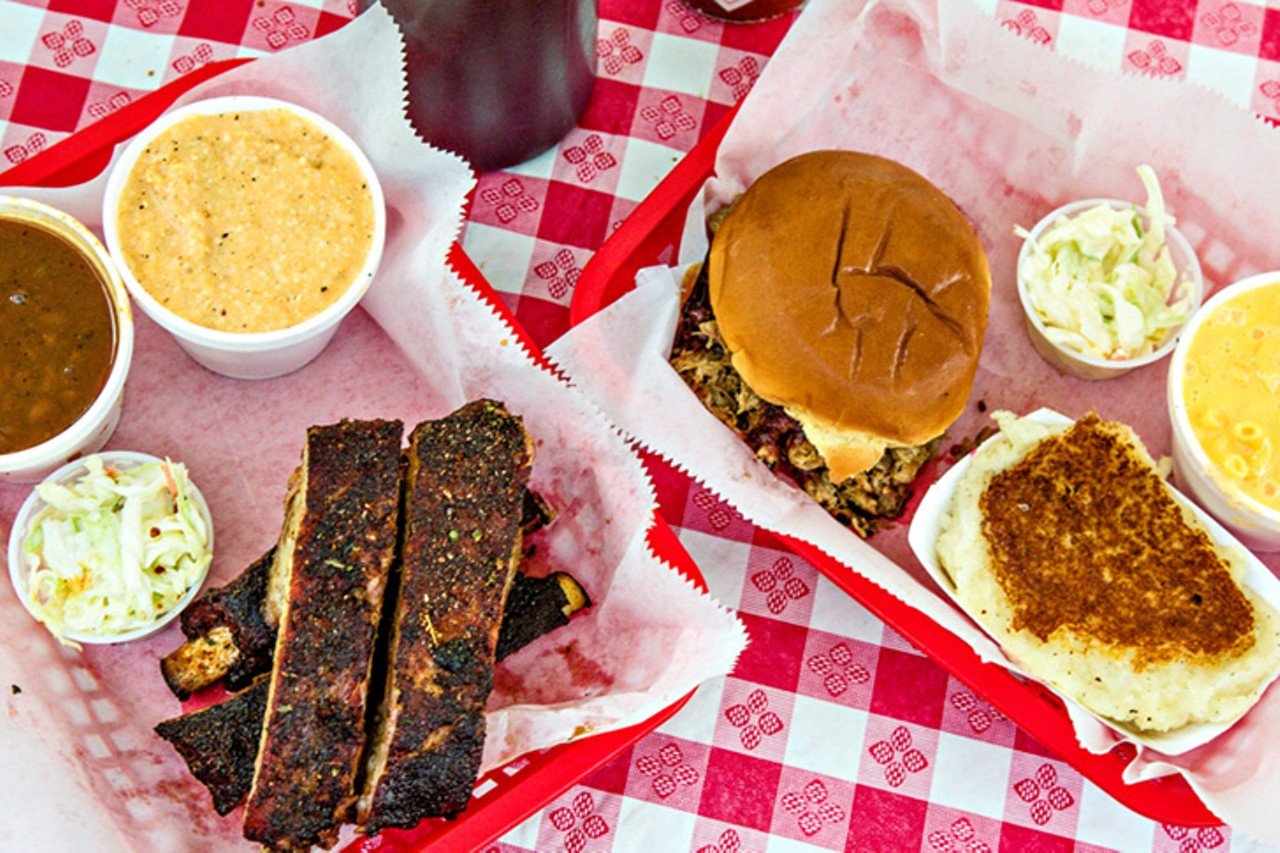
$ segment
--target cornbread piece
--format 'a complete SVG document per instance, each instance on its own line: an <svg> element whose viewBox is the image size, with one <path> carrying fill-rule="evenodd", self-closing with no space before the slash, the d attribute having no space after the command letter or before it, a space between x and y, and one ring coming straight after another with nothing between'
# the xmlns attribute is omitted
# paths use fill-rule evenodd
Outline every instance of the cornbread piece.
<svg viewBox="0 0 1280 853"><path fill-rule="evenodd" d="M274 554L274 547L224 586L207 590L180 615L181 628L188 641L161 661L161 667L166 683L178 698L184 700L192 694L224 678L228 690L240 690L270 668L275 644L275 628L267 624L262 611Z"/></svg>
<svg viewBox="0 0 1280 853"><path fill-rule="evenodd" d="M242 803L251 786L269 689L269 680L264 676L248 689L219 703L180 717L162 722L155 727L156 733L174 746L186 763L192 775L209 789L217 814L225 815Z"/></svg>
<svg viewBox="0 0 1280 853"><path fill-rule="evenodd" d="M268 679L263 677L247 689L215 705L159 724L155 731L177 749L194 777L208 788L218 814L226 814L245 800L252 781L268 691ZM591 604L584 589L567 573L555 572L543 578L535 578L517 573L506 601L495 657L500 661L546 633L568 623L570 617Z"/></svg>
<svg viewBox="0 0 1280 853"><path fill-rule="evenodd" d="M941 438L916 447L890 447L870 469L834 484L825 461L804 434L801 424L782 408L757 396L733 366L710 306L705 262L684 303L670 362L701 402L755 452L756 456L777 473L798 485L837 519L863 537L873 534L883 521L901 516L911 495L911 485L922 467L936 454Z"/></svg>
<svg viewBox="0 0 1280 853"><path fill-rule="evenodd" d="M572 615L591 604L586 592L576 579L564 572L554 572L542 578L535 578L516 572L506 602L503 619L496 648L496 659L500 661L544 634L568 623Z"/></svg>
<svg viewBox="0 0 1280 853"><path fill-rule="evenodd" d="M338 425L309 428L298 480L275 565L284 594L263 733L245 817L245 837L273 849L290 850L332 844L356 797L355 781L364 747L367 692L387 579L395 551L401 476L400 447L403 425L398 421L344 421Z"/></svg>
<svg viewBox="0 0 1280 853"><path fill-rule="evenodd" d="M454 816L466 806L477 775L485 733L484 707L492 688L494 660L503 606L521 553L522 502L533 459L533 445L520 420L495 401L479 400L440 420L421 423L412 433L406 477L399 594L389 646L388 680L369 757L357 822L370 835L388 827L412 827L426 816Z"/></svg>
<svg viewBox="0 0 1280 853"><path fill-rule="evenodd" d="M1131 429L1090 415L1070 427L1053 428L1000 415L1002 434L981 448L957 491L937 545L940 561L955 583L959 600L999 641L1015 662L1100 714L1140 730L1168 731L1195 722L1226 722L1242 716L1280 667L1280 617L1239 582L1245 570L1241 554L1218 545L1189 510L1175 500Z"/></svg>

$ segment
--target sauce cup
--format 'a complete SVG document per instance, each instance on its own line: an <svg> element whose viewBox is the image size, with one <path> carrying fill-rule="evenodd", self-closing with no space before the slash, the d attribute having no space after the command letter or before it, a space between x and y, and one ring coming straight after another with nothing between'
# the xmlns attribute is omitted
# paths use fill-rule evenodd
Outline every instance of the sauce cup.
<svg viewBox="0 0 1280 853"><path fill-rule="evenodd" d="M1200 327L1220 306L1243 293L1263 287L1280 287L1280 271L1255 275L1228 286L1215 295L1186 325L1170 366L1167 384L1167 403L1172 426L1174 471L1178 482L1208 511L1250 548L1257 551L1280 551L1280 511L1267 506L1233 485L1229 478L1213 464L1192 427L1182 388L1189 349Z"/></svg>
<svg viewBox="0 0 1280 853"><path fill-rule="evenodd" d="M0 219L29 223L61 237L90 263L102 282L113 314L115 338L112 365L105 384L92 404L78 419L63 431L32 447L0 455L0 481L18 483L36 483L59 466L102 447L116 428L121 412L125 382L130 366L134 342L134 329L130 302L124 282L106 250L90 230L70 215L40 202L12 196L0 196Z"/></svg>
<svg viewBox="0 0 1280 853"><path fill-rule="evenodd" d="M1132 202L1103 198L1076 201L1057 208L1039 221L1023 244L1017 259L1017 287L1029 338L1033 346L1042 357L1062 373L1084 379L1095 380L1114 378L1162 359L1173 351L1186 324L1171 330L1160 346L1150 353L1136 358L1116 360L1091 356L1057 344L1047 337L1045 325L1031 305L1022 273L1023 264L1037 239L1060 219L1072 217L1086 210L1104 204L1126 212L1135 206ZM1166 245L1179 276L1174 286L1176 296L1184 288L1191 288L1192 299L1188 317L1193 316L1204 296L1205 289L1201 267L1189 242L1174 226L1166 227Z"/></svg>
<svg viewBox="0 0 1280 853"><path fill-rule="evenodd" d="M10 581L22 605L33 618L38 619L27 598L27 579L30 572L21 548L33 519L46 505L34 489L20 508L13 525L8 544L8 564ZM195 599L207 577L208 565L180 600L168 611L151 623L129 631L112 634L99 634L67 630L63 635L67 640L86 645L122 643L146 637L158 632L175 619ZM123 469L164 461L150 454L128 451L108 451L98 454L104 463ZM212 554L214 546L214 530L212 518L204 497L193 482L189 482L191 499L204 520L208 534L208 549ZM77 479L86 472L83 460L78 460L61 467L47 477L46 481L66 484Z"/></svg>
<svg viewBox="0 0 1280 853"><path fill-rule="evenodd" d="M215 372L235 378L262 379L293 372L317 357L334 335L342 319L355 308L368 289L378 267L385 243L386 215L383 191L370 161L348 135L331 122L309 110L284 101L256 96L227 96L194 102L166 113L138 135L128 144L109 176L104 196L103 225L105 240L135 301L150 318L171 333L194 361ZM148 144L175 124L191 116L268 110L283 109L314 125L354 158L372 197L374 219L372 240L367 256L355 279L336 301L318 313L293 326L272 331L239 333L214 329L197 324L164 307L137 279L124 259L117 226L119 199L134 166Z"/></svg>

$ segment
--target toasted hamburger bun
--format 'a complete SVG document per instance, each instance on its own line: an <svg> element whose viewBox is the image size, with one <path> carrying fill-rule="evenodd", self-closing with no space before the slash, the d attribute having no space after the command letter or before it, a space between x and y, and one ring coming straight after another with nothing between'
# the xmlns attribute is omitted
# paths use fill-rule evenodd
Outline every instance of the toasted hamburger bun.
<svg viewBox="0 0 1280 853"><path fill-rule="evenodd" d="M951 200L925 178L894 161L849 151L818 151L798 156L767 171L734 203L714 237L709 254L709 292L713 312L735 368L752 391L794 416L826 462L834 483L872 467L889 446L919 446L939 436L962 412L971 387L986 325L991 281L984 252L969 222Z"/></svg>
<svg viewBox="0 0 1280 853"><path fill-rule="evenodd" d="M1167 732L1195 723L1229 723L1239 718L1254 704L1280 668L1280 614L1241 582L1246 570L1243 555L1216 542L1193 513L1167 493L1144 446L1127 426L1086 417L1073 426L1052 426L998 414L1002 432L979 448L947 508L936 547L940 564L955 586L956 598L1019 667L1095 713L1137 731ZM1070 467L1036 469L1035 490L1044 495L1045 505L1013 505L1037 528L1018 540L1000 533L1003 547L1020 555L1014 570L1032 582L1002 580L985 495L997 476L1014 469L1050 438L1079 449L1107 441L1113 449L1099 458L1128 462ZM1187 556L1206 547L1218 555L1219 564ZM1053 611L1057 623L1047 632L1037 613ZM1025 593L1037 586L1051 600L1026 600ZM1080 520L1077 526L1051 516L1056 511Z"/></svg>

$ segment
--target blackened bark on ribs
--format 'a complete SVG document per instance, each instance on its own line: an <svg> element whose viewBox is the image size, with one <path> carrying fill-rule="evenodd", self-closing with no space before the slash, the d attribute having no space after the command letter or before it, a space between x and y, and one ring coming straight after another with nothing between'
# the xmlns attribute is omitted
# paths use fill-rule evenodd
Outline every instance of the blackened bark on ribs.
<svg viewBox="0 0 1280 853"><path fill-rule="evenodd" d="M534 578L518 573L513 580L506 602L503 620L496 648L496 659L502 660L539 637L567 623L574 613L591 604L585 591L574 578L563 572L554 572L543 578Z"/></svg>
<svg viewBox="0 0 1280 853"><path fill-rule="evenodd" d="M251 786L269 689L268 679L264 677L248 689L222 702L180 717L162 722L155 727L156 733L171 744L185 761L192 775L210 791L215 809L220 816L227 814L243 802Z"/></svg>
<svg viewBox="0 0 1280 853"><path fill-rule="evenodd" d="M162 660L161 669L166 683L178 698L184 700L194 693L222 679L228 690L240 690L270 668L275 646L276 630L265 620L263 609L274 552L274 547L224 586L207 590L180 615L181 629L189 641Z"/></svg>
<svg viewBox="0 0 1280 853"><path fill-rule="evenodd" d="M245 837L275 849L303 849L315 844L331 846L355 799L355 780L364 746L367 693L387 578L395 550L400 487L400 448L403 425L398 421L345 421L337 425L309 429L296 500L291 501L291 514L275 565L285 592L261 744L245 819Z"/></svg>
<svg viewBox="0 0 1280 853"><path fill-rule="evenodd" d="M357 822L369 834L390 826L411 827L427 816L454 816L466 806L477 775L485 733L484 708L492 686L495 651L504 604L521 550L522 503L533 457L532 444L520 421L497 402L481 399L440 420L422 423L412 432L403 512L400 587L390 644L388 681L369 758Z"/></svg>

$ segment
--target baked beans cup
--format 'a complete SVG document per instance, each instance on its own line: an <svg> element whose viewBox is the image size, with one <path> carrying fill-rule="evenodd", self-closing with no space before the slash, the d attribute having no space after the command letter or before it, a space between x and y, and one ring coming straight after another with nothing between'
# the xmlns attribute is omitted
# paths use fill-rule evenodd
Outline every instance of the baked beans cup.
<svg viewBox="0 0 1280 853"><path fill-rule="evenodd" d="M1184 391L1188 354L1199 330L1215 311L1234 298L1250 291L1270 287L1280 289L1280 271L1252 276L1226 287L1209 300L1186 324L1171 362L1167 384L1167 403L1172 426L1174 471L1178 483L1249 548L1258 551L1280 551L1280 512L1249 495L1233 482L1233 478L1212 461L1193 428Z"/></svg>
<svg viewBox="0 0 1280 853"><path fill-rule="evenodd" d="M193 102L165 114L130 141L109 176L104 198L103 226L106 243L116 260L127 289L146 315L168 331L195 361L213 371L233 378L264 379L295 371L319 355L331 340L343 318L355 308L370 286L378 267L385 243L386 215L383 191L370 161L348 135L331 122L309 110L281 100L254 96L228 96ZM201 325L167 308L141 283L129 265L121 243L119 206L123 192L140 157L159 136L189 117L248 113L283 109L313 126L354 159L373 205L372 237L363 264L336 301L293 325L268 331L227 331Z"/></svg>
<svg viewBox="0 0 1280 853"><path fill-rule="evenodd" d="M93 269L102 283L112 314L114 338L111 365L105 383L90 406L68 427L36 445L0 455L0 481L15 483L35 483L68 462L102 447L114 431L120 419L125 384L131 361L134 343L134 327L129 296L121 276L107 251L90 230L69 214L42 203L18 197L0 195L0 219L29 224L58 236L73 248Z"/></svg>

